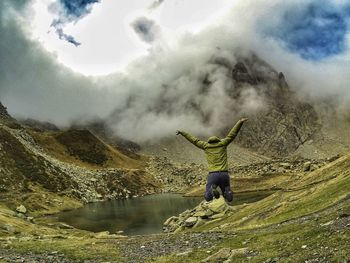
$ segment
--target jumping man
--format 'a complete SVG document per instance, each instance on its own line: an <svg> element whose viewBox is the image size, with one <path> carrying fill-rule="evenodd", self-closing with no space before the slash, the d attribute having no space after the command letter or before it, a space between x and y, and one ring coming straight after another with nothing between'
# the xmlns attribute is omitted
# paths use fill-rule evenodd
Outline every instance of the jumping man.
<svg viewBox="0 0 350 263"><path fill-rule="evenodd" d="M209 175L207 181L205 196L204 196L206 201L211 201L214 197L219 199L220 195L216 188L219 186L224 198L229 202L231 202L233 198L233 194L230 185L230 178L228 172L227 150L227 146L234 140L242 126L244 122L248 120L247 118L241 118L235 125L228 134L226 138L222 139L215 136L209 137L207 142L199 140L199 139L192 135L183 131L177 131L176 134L178 135L180 134L186 138L190 142L205 152L208 164L209 171Z"/></svg>

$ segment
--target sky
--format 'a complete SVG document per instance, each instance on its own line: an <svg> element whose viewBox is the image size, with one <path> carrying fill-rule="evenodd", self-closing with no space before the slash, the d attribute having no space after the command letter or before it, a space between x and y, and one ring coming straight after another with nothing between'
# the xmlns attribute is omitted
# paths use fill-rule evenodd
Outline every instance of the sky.
<svg viewBox="0 0 350 263"><path fill-rule="evenodd" d="M83 0L73 1L63 0L57 1L45 0L43 1L35 1L32 6L34 18L30 26L34 39L40 41L46 49L57 54L58 60L75 71L87 75L103 75L124 70L129 63L136 58L147 54L150 44L157 38L167 38L170 43L181 31L196 32L221 16L229 5L225 0L212 1L208 0L170 1L138 0L119 0L113 1Z"/></svg>
<svg viewBox="0 0 350 263"><path fill-rule="evenodd" d="M191 0L31 0L1 0L0 8L0 101L7 106L11 114L19 118L32 118L65 126L75 123L101 118L105 119L116 134L138 142L171 135L178 129L187 129L198 134L209 135L216 132L233 112L236 119L244 113L258 111L264 104L263 100L254 90L248 89L243 99L239 101L227 96L227 90L234 89L228 68L221 65L223 61L232 68L239 58L254 53L274 67L278 71L283 71L291 88L309 99L335 98L340 109L349 113L350 91L348 87L350 68L350 3L345 0ZM211 83L210 89L203 91L203 80Z"/></svg>

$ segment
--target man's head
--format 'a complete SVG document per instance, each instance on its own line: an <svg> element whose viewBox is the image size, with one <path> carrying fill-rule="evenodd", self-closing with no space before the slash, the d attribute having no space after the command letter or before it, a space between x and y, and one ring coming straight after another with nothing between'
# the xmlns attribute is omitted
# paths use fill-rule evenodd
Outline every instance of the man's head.
<svg viewBox="0 0 350 263"><path fill-rule="evenodd" d="M212 144L210 143L216 143L220 142L220 138L219 138L216 136L212 136L208 138L208 143Z"/></svg>

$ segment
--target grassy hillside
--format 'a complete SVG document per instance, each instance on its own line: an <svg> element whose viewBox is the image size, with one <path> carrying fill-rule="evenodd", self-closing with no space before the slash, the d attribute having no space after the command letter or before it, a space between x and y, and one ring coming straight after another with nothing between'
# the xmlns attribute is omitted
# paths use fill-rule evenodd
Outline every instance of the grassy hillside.
<svg viewBox="0 0 350 263"><path fill-rule="evenodd" d="M225 238L210 250L197 248L180 257L175 253L160 257L153 262L200 262L204 259L209 259L205 262L347 262L350 258L350 234L349 230L350 222L350 153L321 168L307 174L296 181L291 181L284 190L279 191L260 201L251 204L232 207L230 213L222 219L215 220L192 230L198 233L208 232L215 233L225 233ZM209 255L215 256L210 260Z"/></svg>
<svg viewBox="0 0 350 263"><path fill-rule="evenodd" d="M285 188L262 200L252 204L235 206L231 208L231 212L225 217L194 229L178 233L131 237L123 237L105 234L90 234L73 230L56 230L51 232L47 227L41 226L34 228L32 224L26 223L14 222L18 228L33 234L40 230L44 233L56 233L50 237L45 237L45 242L34 237L28 237L26 242L19 238L13 238L10 244L3 243L0 248L5 246L18 256L28 255L28 251L34 251L38 257L54 251L66 258L83 260L88 258L94 262L99 262L103 259L113 262L156 262L161 263L170 262L174 263L215 262L332 262L348 262L350 258L350 235L349 231L350 221L350 155L346 155L325 166L288 183Z"/></svg>
<svg viewBox="0 0 350 263"><path fill-rule="evenodd" d="M259 202L240 208L231 216L225 219L220 225L227 223L225 227L220 228L227 230L234 228L242 229L265 226L282 222L321 211L335 205L340 202L344 202L349 200L350 188L350 155L346 155L332 163L308 174L296 182L292 182L286 190L279 191L265 199ZM215 223L209 227L216 227Z"/></svg>
<svg viewBox="0 0 350 263"><path fill-rule="evenodd" d="M82 203L113 198L123 198L157 192L160 187L155 181L152 175L145 171L146 157L135 155L135 158L128 157L96 137L88 131L82 130L58 131L54 132L34 131L20 125L14 120L0 123L0 201L12 210L21 204L25 205L32 215L40 213L47 214L70 208L75 208Z"/></svg>
<svg viewBox="0 0 350 263"><path fill-rule="evenodd" d="M67 130L69 131L46 132L31 131L31 134L38 144L48 153L62 161L70 163L74 163L80 166L91 168L122 168L137 169L145 167L146 158L138 155L136 158L132 158L122 153L116 149L105 143L87 130Z"/></svg>

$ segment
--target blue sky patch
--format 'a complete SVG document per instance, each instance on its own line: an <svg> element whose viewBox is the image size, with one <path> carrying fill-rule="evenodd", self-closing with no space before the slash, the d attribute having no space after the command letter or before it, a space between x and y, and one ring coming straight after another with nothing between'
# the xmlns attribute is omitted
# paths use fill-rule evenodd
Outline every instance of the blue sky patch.
<svg viewBox="0 0 350 263"><path fill-rule="evenodd" d="M79 19L90 13L92 5L99 2L99 0L59 0L64 12L64 15L72 20L77 19Z"/></svg>
<svg viewBox="0 0 350 263"><path fill-rule="evenodd" d="M100 0L58 0L57 2L53 3L50 9L55 11L57 18L55 18L51 24L51 27L55 28L55 31L59 38L68 42L76 46L82 45L77 41L74 37L65 33L63 29L66 24L72 22L77 22L84 17L90 13L92 8L93 4L100 2Z"/></svg>
<svg viewBox="0 0 350 263"><path fill-rule="evenodd" d="M291 51L297 53L303 58L309 60L320 60L334 55L341 54L347 48L346 43L346 34L348 30L348 21L350 17L350 5L342 8L325 1L318 1L301 7L285 10L281 18L279 26L273 29L269 29L269 35L271 35L275 38L279 39L286 48Z"/></svg>

